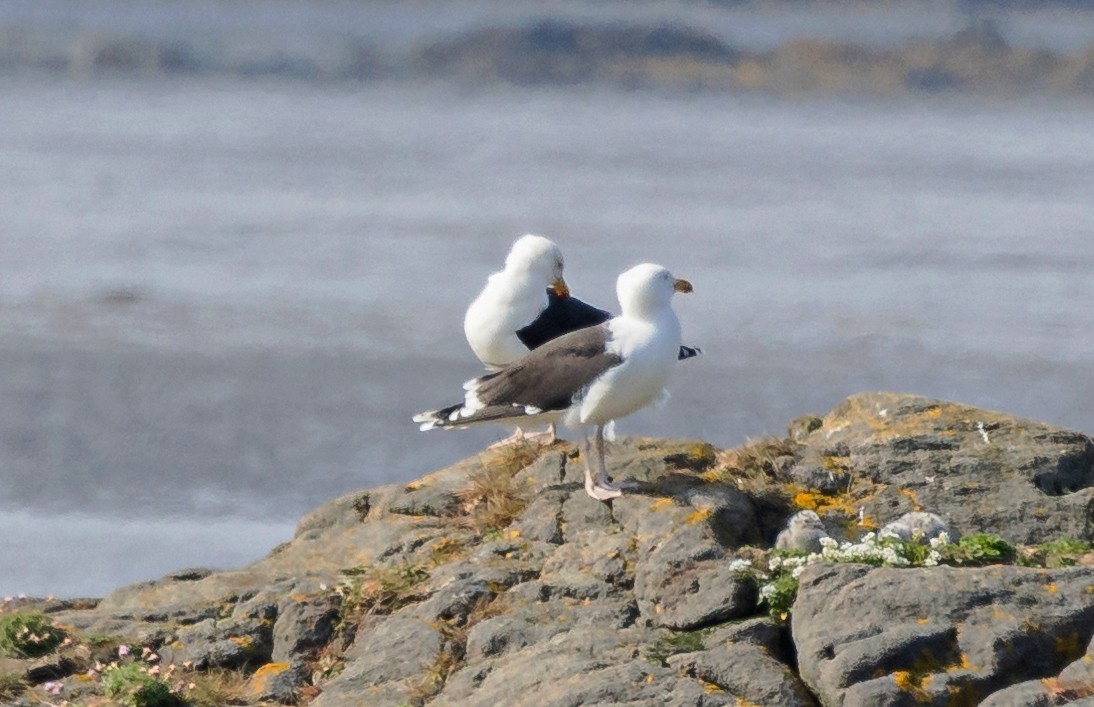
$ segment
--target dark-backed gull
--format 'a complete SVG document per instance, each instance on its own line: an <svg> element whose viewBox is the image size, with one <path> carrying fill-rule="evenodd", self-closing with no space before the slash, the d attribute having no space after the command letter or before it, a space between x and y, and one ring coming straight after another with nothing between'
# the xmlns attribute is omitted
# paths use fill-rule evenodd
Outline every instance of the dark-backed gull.
<svg viewBox="0 0 1094 707"><path fill-rule="evenodd" d="M692 292L691 284L658 265L641 264L621 274L616 282L621 315L595 326L583 328L547 342L504 369L466 382L464 402L414 416L421 429L463 427L484 422L564 422L568 427L585 428L584 452L587 493L601 501L619 496L622 491L608 480L604 459L604 426L636 411L663 397L665 384L674 367L680 351L681 327L670 303L674 292ZM590 465L593 455L587 429L594 425L597 469L595 477Z"/></svg>
<svg viewBox="0 0 1094 707"><path fill-rule="evenodd" d="M571 295L563 276L564 262L560 248L552 241L542 236L527 234L516 240L507 255L503 269L490 275L484 288L468 308L464 320L464 333L473 352L489 371L496 372L515 362L529 352L562 335L608 321L612 315L607 311L586 303ZM701 349L680 345L678 356L680 360L699 355ZM553 423L546 434L548 443L555 439ZM519 427L514 439L525 438Z"/></svg>
<svg viewBox="0 0 1094 707"><path fill-rule="evenodd" d="M610 313L571 297L563 276L564 265L561 250L554 242L541 236L528 234L515 241L506 259L504 269L490 275L484 288L468 308L464 320L464 332L471 349L488 370L497 372L552 339L578 329L602 323L611 317Z"/></svg>

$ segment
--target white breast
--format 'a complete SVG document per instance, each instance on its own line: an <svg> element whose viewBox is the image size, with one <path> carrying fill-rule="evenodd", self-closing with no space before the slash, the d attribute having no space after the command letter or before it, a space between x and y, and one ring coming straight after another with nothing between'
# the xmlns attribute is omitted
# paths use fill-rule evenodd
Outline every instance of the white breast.
<svg viewBox="0 0 1094 707"><path fill-rule="evenodd" d="M614 319L608 324L611 335L607 349L625 359L598 379L585 394L579 406L567 416L567 424L603 424L633 413L658 399L675 365L681 338L680 325L672 311L667 309L654 321L645 321L621 317Z"/></svg>

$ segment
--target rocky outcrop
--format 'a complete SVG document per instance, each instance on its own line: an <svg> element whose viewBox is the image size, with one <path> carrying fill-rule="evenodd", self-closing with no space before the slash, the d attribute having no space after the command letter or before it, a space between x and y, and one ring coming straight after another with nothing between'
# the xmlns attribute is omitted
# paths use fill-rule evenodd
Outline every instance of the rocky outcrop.
<svg viewBox="0 0 1094 707"><path fill-rule="evenodd" d="M914 511L936 513L962 535L991 532L1025 545L1064 538L1089 541L1094 460L1090 438L1078 433L967 406L908 395L870 394L850 398L824 417L796 419L790 437L723 451L700 442L630 439L611 446L608 463L617 478L633 479L635 490L606 505L585 495L578 451L568 444L491 451L415 481L348 494L303 518L292 540L249 567L229 571L185 570L87 602L14 602L0 614L40 609L69 632L70 641L45 657L4 659L0 669L34 686L0 696L5 705L102 697L111 662L139 662L146 675L169 675L168 687L195 704L436 705L556 704L739 705L1061 704L1094 696L1094 566L1020 566L895 568L823 563L805 566L789 622L766 617L750 567L766 567L776 536L795 512L820 534L850 538Z"/></svg>
<svg viewBox="0 0 1094 707"><path fill-rule="evenodd" d="M959 533L995 533L1017 543L1038 543L1058 537L1091 538L1094 528L1094 445L1087 435L970 406L915 396L892 394L871 394L851 397L823 418L821 426L809 434L797 462L789 469L789 477L806 491L799 501L813 506L831 521L841 519L845 526L864 520L867 527L878 527L907 512L925 510L941 515Z"/></svg>
<svg viewBox="0 0 1094 707"><path fill-rule="evenodd" d="M1008 566L960 569L951 567L901 569L838 565L813 565L804 571L793 613L792 628L802 678L813 688L824 705L977 704L992 695L994 705L1034 704L1015 697L1017 688L1011 688L1012 697L1004 697L1003 689L1028 680L1044 685L1078 660L1078 671L1094 631L1094 567L1049 570Z"/></svg>

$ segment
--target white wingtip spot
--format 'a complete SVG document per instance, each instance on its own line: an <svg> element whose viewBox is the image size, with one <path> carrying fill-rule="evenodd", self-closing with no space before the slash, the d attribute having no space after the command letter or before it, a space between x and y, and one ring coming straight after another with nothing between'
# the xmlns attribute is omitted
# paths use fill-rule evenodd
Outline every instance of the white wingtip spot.
<svg viewBox="0 0 1094 707"><path fill-rule="evenodd" d="M538 415L543 411L539 408L531 405L526 405L528 406L524 406L524 413L527 415Z"/></svg>

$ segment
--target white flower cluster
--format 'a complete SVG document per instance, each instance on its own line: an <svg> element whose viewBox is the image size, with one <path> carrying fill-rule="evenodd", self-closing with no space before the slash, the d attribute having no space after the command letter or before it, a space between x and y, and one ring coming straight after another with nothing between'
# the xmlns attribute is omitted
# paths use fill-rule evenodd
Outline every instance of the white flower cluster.
<svg viewBox="0 0 1094 707"><path fill-rule="evenodd" d="M909 566L909 561L898 554L892 544L883 542L874 532L865 534L858 543L845 542L840 544L830 538L821 541L822 545L822 552L810 555L810 559L816 556L816 562L824 561L835 562L859 562L871 564L880 564L884 566L903 567Z"/></svg>
<svg viewBox="0 0 1094 707"><path fill-rule="evenodd" d="M820 539L821 551L799 556L774 556L769 559L768 567L769 573L754 572L756 579L761 584L759 593L761 602L770 602L780 590L777 583L780 576L788 574L796 581L806 566L824 562L863 563L891 567L909 567L914 563L898 551L910 544L923 545L921 535L910 542L902 540L898 534L882 531L881 535L870 531L856 543L846 542L841 543L829 537ZM942 558L940 550L951 542L946 532L928 540L929 550L920 564L924 566L937 566ZM735 570L745 570L747 563L737 559L730 567Z"/></svg>
<svg viewBox="0 0 1094 707"><path fill-rule="evenodd" d="M789 569L794 579L797 579L807 564L812 564L811 559L816 554L807 556L793 556L781 557L777 556L770 558L768 567L771 572L777 572L784 569Z"/></svg>
<svg viewBox="0 0 1094 707"><path fill-rule="evenodd" d="M735 573L746 572L751 573L752 567L751 563L747 560L740 558L733 560L729 566L729 570Z"/></svg>

